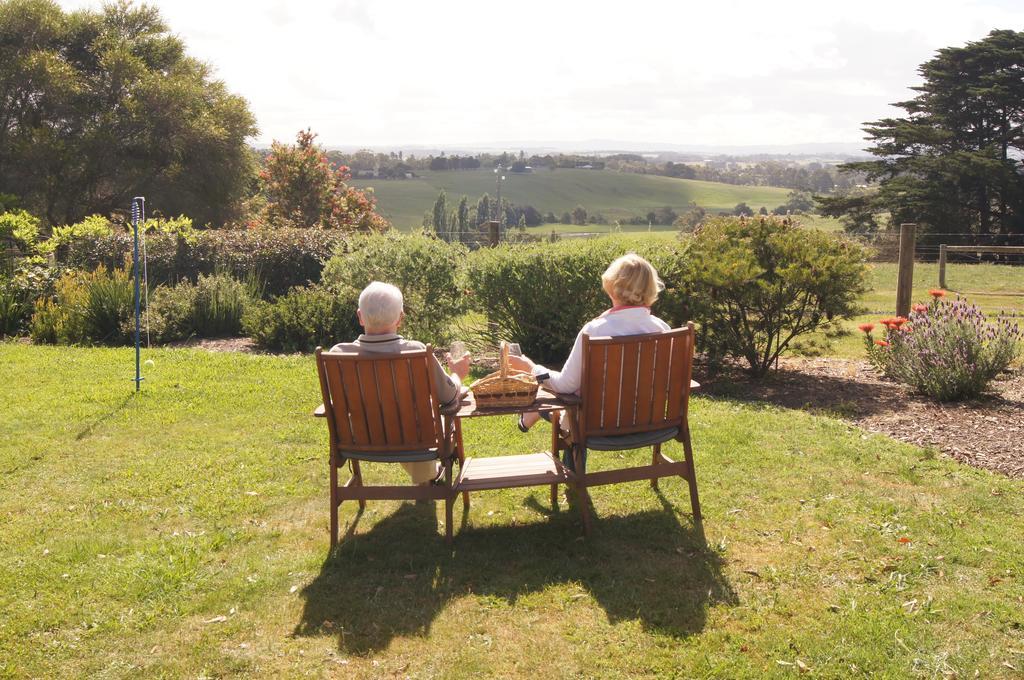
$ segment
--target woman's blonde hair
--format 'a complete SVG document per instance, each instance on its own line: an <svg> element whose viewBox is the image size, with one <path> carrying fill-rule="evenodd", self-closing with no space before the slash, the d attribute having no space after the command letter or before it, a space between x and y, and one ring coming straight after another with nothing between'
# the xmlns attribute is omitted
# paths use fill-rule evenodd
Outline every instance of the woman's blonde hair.
<svg viewBox="0 0 1024 680"><path fill-rule="evenodd" d="M664 290L664 285L653 266L645 259L634 253L630 253L614 260L602 275L602 282L604 291L624 305L635 305L650 306L655 302L660 291Z"/></svg>

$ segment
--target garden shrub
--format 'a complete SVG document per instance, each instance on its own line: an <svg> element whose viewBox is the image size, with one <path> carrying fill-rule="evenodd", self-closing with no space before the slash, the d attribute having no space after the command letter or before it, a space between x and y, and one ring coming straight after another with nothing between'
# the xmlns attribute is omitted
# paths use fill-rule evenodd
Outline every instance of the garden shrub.
<svg viewBox="0 0 1024 680"><path fill-rule="evenodd" d="M0 213L0 238L5 238L13 242L23 254L32 254L36 250L39 233L39 220L31 214L23 210ZM4 245L0 243L0 250Z"/></svg>
<svg viewBox="0 0 1024 680"><path fill-rule="evenodd" d="M333 289L352 288L360 290L374 280L384 281L400 288L404 296L406 317L402 332L411 338L439 346L447 344L451 337L450 325L464 309L464 297L460 281L460 271L469 251L463 246L423 236L389 235L355 236L350 243L351 252L336 255L326 264L322 279L324 285Z"/></svg>
<svg viewBox="0 0 1024 680"><path fill-rule="evenodd" d="M0 336L13 336L27 330L27 324L30 319L37 299L53 295L57 275L53 269L34 261L34 258L26 258L8 274L0 274Z"/></svg>
<svg viewBox="0 0 1024 680"><path fill-rule="evenodd" d="M294 286L318 282L325 262L345 243L345 235L340 232L315 229L274 229L196 230L189 234L149 233L146 238L150 286L175 284L181 281L196 282L200 274L230 273L237 278L258 277L264 282L268 294L280 296ZM131 233L117 232L101 238L73 240L60 260L75 268L92 269L98 266L115 267L132 253L133 241Z"/></svg>
<svg viewBox="0 0 1024 680"><path fill-rule="evenodd" d="M240 281L226 274L217 274L210 276L200 275L196 284L186 281L174 286L161 286L156 289L150 299L151 332L159 340L164 342L196 336L205 337L227 337L240 335L242 328L242 320L245 310L257 297L252 284Z"/></svg>
<svg viewBox="0 0 1024 680"><path fill-rule="evenodd" d="M648 258L666 282L667 290L655 305L654 313L661 315L679 309L679 304L664 304L677 295L674 280L684 268L685 249L679 245L647 244L635 239L621 238L601 238L590 240L564 239L552 244L507 245L475 251L469 259L467 275L470 302L475 309L485 314L495 323L498 336L520 343L527 354L537 361L555 363L565 360L582 326L608 308L609 300L601 285L601 275L614 259L632 250ZM665 315L665 320L678 325L678 319Z"/></svg>
<svg viewBox="0 0 1024 680"><path fill-rule="evenodd" d="M883 340L873 338L874 324L861 324L869 359L876 369L888 377L911 387L924 395L940 401L952 401L976 396L1019 355L1022 336L1018 326L1005 319L990 323L978 307L959 298L952 302L943 300L944 291L933 291L932 305L916 305L908 318L897 317L880 320L880 325L885 328Z"/></svg>
<svg viewBox="0 0 1024 680"><path fill-rule="evenodd" d="M243 328L259 347L270 350L288 352L310 352L318 346L328 348L336 343L354 340L361 331L356 314L358 303L358 291L352 288L329 289L322 286L296 287L272 302L258 302L248 308L243 318Z"/></svg>
<svg viewBox="0 0 1024 680"><path fill-rule="evenodd" d="M92 272L67 271L56 282L54 296L36 300L30 328L32 339L39 343L80 344L95 342L109 344L120 344L129 341L129 322L133 315L134 295L133 282L126 268L116 268L110 271L100 268Z"/></svg>
<svg viewBox="0 0 1024 680"><path fill-rule="evenodd" d="M754 377L764 375L783 351L796 339L832 325L834 321L856 314L858 297L865 291L865 252L861 246L819 230L801 229L785 219L762 217L753 219L724 217L706 221L690 241L688 264L679 273L671 303L675 308L666 315L677 321L688 318L699 322L698 344L714 364L727 356L745 361Z"/></svg>

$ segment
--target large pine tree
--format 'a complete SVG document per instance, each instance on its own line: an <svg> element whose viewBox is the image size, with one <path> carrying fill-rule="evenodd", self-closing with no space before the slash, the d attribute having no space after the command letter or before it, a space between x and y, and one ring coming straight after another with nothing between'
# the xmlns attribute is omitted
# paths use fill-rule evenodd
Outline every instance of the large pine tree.
<svg viewBox="0 0 1024 680"><path fill-rule="evenodd" d="M865 124L872 146L867 150L878 159L848 164L846 168L864 172L881 187L870 199L874 210L890 212L893 223L917 222L927 234L965 234L963 238L933 236L931 240L952 243L980 234L993 235L1024 234L1024 32L995 30L982 40L939 50L934 58L921 65L919 71L924 80L913 99L895 104L907 112L905 117L884 119ZM864 196L823 201L826 212L841 213L863 212Z"/></svg>

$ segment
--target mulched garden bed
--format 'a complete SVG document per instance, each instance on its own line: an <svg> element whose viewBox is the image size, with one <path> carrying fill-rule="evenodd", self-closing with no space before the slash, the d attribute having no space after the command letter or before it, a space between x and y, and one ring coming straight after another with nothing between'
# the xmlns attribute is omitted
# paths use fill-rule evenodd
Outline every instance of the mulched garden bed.
<svg viewBox="0 0 1024 680"><path fill-rule="evenodd" d="M867 362L827 358L788 358L781 361L778 370L762 381L752 381L736 368L706 379L704 394L767 402L786 407L825 412L847 420L869 431L881 433L919 446L935 448L961 462L1001 472L1009 476L1024 477L1024 370L1018 369L997 379L983 397L969 401L941 404L911 393L899 384L879 378Z"/></svg>

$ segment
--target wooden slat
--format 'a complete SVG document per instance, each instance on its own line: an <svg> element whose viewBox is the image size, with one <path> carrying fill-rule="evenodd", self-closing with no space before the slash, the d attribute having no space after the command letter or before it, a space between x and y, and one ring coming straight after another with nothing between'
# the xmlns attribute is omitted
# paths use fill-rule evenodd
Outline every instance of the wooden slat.
<svg viewBox="0 0 1024 680"><path fill-rule="evenodd" d="M565 470L547 453L469 459L462 473L462 477L455 492L488 489L514 488L564 483L572 479Z"/></svg>
<svg viewBox="0 0 1024 680"><path fill-rule="evenodd" d="M608 346L607 354L604 405L604 412L601 427L616 427L619 422L623 368L623 349L621 345L617 346Z"/></svg>
<svg viewBox="0 0 1024 680"><path fill-rule="evenodd" d="M680 416L684 392L688 390L689 369L688 342L687 337L676 337L672 351L672 364L670 369L669 400L667 411L668 418L676 418Z"/></svg>
<svg viewBox="0 0 1024 680"><path fill-rule="evenodd" d="M339 488L339 499L344 500L360 499L367 500L391 500L444 499L454 495L454 491L448 487L432 485L418 486L395 486L391 487L379 486L355 486Z"/></svg>
<svg viewBox="0 0 1024 680"><path fill-rule="evenodd" d="M416 410L413 400L413 393L411 377L411 360L400 360L393 363L395 383L401 419L402 436L404 443L418 448L422 443L421 431L418 427Z"/></svg>
<svg viewBox="0 0 1024 680"><path fill-rule="evenodd" d="M341 381L350 417L352 434L352 443L358 445L366 445L371 443L366 421L366 416L359 387L359 382L356 372L356 364L348 361L342 361L337 363L340 373Z"/></svg>
<svg viewBox="0 0 1024 680"><path fill-rule="evenodd" d="M605 386L605 367L607 350L606 346L597 346L591 345L585 358L587 375L586 384L586 393L583 397L585 405L585 419L587 428L599 427L602 421L602 415Z"/></svg>
<svg viewBox="0 0 1024 680"><path fill-rule="evenodd" d="M648 340L638 344L640 356L637 369L636 416L635 422L639 425L651 423L653 408L653 389L654 377L653 373L655 354L655 341Z"/></svg>
<svg viewBox="0 0 1024 680"><path fill-rule="evenodd" d="M684 462L677 462L673 463L665 463L591 473L584 474L582 482L588 487L623 482L636 481L669 476L688 475L688 465Z"/></svg>
<svg viewBox="0 0 1024 680"><path fill-rule="evenodd" d="M671 338L660 338L655 341L656 349L655 367L653 373L654 378L651 425L657 424L665 421L665 408L667 397L666 393L671 359L670 353L671 345Z"/></svg>
<svg viewBox="0 0 1024 680"><path fill-rule="evenodd" d="M341 376L340 365L335 361L328 360L325 365L331 396L336 433L340 444L353 443L353 435L349 410Z"/></svg>
<svg viewBox="0 0 1024 680"><path fill-rule="evenodd" d="M405 448L406 443L404 439L399 410L399 405L396 394L395 377L393 371L396 362L389 360L379 360L373 364L380 395L380 404L384 429L384 435L387 443Z"/></svg>
<svg viewBox="0 0 1024 680"><path fill-rule="evenodd" d="M381 410L380 395L381 388L378 384L373 364L376 362L366 361L358 361L356 366L370 440L369 444L384 445L388 443L385 437L383 419Z"/></svg>
<svg viewBox="0 0 1024 680"><path fill-rule="evenodd" d="M425 440L429 436L433 438L441 438L441 433L436 431L435 421L433 417L432 402L427 362L423 361L412 361L411 366L413 399L414 401L421 440Z"/></svg>
<svg viewBox="0 0 1024 680"><path fill-rule="evenodd" d="M630 342L623 347L622 364L622 393L620 401L619 425L628 427L636 424L637 397L639 373L638 368L640 342Z"/></svg>

